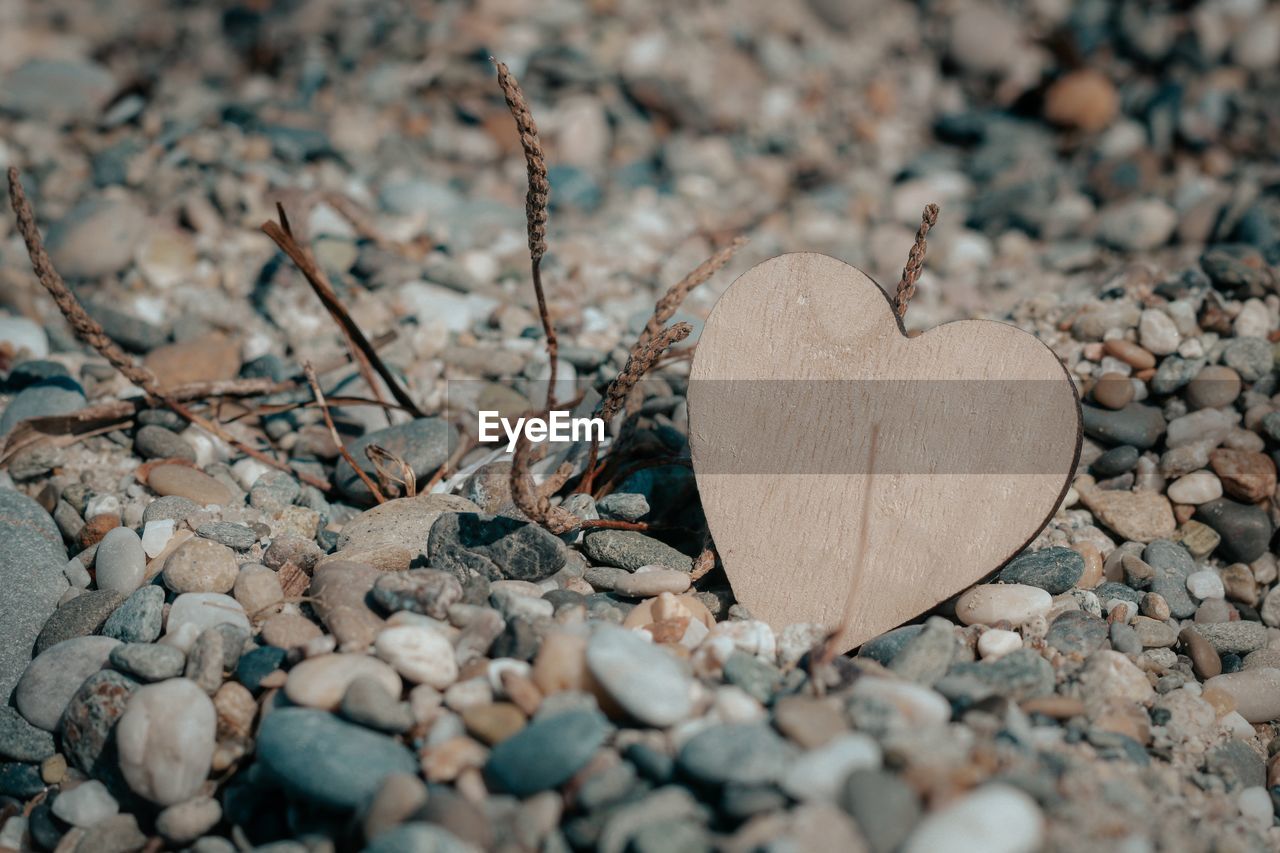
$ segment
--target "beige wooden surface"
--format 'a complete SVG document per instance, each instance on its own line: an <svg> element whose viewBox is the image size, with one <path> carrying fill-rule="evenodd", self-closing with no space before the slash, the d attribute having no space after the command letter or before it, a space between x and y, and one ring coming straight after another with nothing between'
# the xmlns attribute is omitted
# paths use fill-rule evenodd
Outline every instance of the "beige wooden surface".
<svg viewBox="0 0 1280 853"><path fill-rule="evenodd" d="M907 339L884 293L863 272L825 255L803 253L771 258L743 274L718 301L698 341L688 397L693 464L711 532L738 600L777 629L799 621L836 626L849 599L852 619L839 644L845 651L924 612L997 569L1034 538L1054 512L1067 488L1080 448L1080 413L1075 391L1057 356L1033 336L1005 323L974 320L946 324ZM859 530L869 471L873 470L865 554L859 554ZM879 433L875 468L866 467L872 425Z"/></svg>

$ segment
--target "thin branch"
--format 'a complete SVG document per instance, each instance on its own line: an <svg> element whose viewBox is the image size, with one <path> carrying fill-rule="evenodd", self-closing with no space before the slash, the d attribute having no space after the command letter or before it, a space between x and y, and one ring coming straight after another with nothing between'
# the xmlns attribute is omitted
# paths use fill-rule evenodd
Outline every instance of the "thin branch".
<svg viewBox="0 0 1280 853"><path fill-rule="evenodd" d="M190 423L201 428L247 455L275 468L288 472L323 491L332 489L328 482L294 469L290 465L256 449L232 435L220 425L195 413L173 395L162 388L154 374L144 366L137 364L114 343L99 323L88 314L53 266L38 230L33 209L23 190L17 168L9 167L8 174L10 200L36 276L50 294L78 337L97 351L124 376L143 390L149 400L157 400Z"/></svg>
<svg viewBox="0 0 1280 853"><path fill-rule="evenodd" d="M425 417L411 397L383 362L377 352L342 304L323 270L314 262L309 253L293 236L291 231L280 223L268 221L261 228L295 264L342 332L366 382L375 396L381 399L381 391L373 376L375 372L383 381L397 402L415 418ZM278 209L283 223L287 223L282 205Z"/></svg>
<svg viewBox="0 0 1280 853"><path fill-rule="evenodd" d="M640 343L646 342L660 331L676 312L691 291L702 285L729 262L737 251L748 242L744 236L738 236L728 245L716 252L688 273L665 293L656 303L653 312L639 338Z"/></svg>
<svg viewBox="0 0 1280 853"><path fill-rule="evenodd" d="M380 482L390 491L392 486L403 486L403 497L413 497L417 495L416 477L411 466L404 459L376 444L368 444L364 451L366 456L374 466ZM399 474L391 469L398 469Z"/></svg>
<svg viewBox="0 0 1280 853"><path fill-rule="evenodd" d="M918 280L922 271L927 245L925 238L929 231L936 223L939 211L939 205L931 203L926 205L913 245L909 253L908 261L904 267L894 300L894 311L900 317L905 316L909 301L913 298Z"/></svg>
<svg viewBox="0 0 1280 853"><path fill-rule="evenodd" d="M304 367L304 372L328 430L340 453L368 488L378 504L384 503L386 499L379 490L377 486L364 470L356 462L342 440L332 418L314 368L310 362L305 362Z"/></svg>
<svg viewBox="0 0 1280 853"><path fill-rule="evenodd" d="M538 135L537 127L519 84L506 65L494 57L490 57L496 68L500 87L517 128L527 167L528 185L526 200L526 215L532 277L540 320L544 330L549 361L549 374L546 402L547 411L555 408L555 390L558 366L558 337L549 315L541 275L541 260L546 251L546 229L550 188L545 157Z"/></svg>

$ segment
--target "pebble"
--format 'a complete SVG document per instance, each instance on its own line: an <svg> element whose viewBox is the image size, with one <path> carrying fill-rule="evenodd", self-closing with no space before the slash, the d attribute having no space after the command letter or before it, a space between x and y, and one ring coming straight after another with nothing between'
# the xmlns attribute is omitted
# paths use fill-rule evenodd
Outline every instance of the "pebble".
<svg viewBox="0 0 1280 853"><path fill-rule="evenodd" d="M677 760L681 769L699 782L712 785L724 785L730 782L749 785L775 783L781 779L794 755L794 748L767 726L757 723L732 723L710 726L691 737L680 749Z"/></svg>
<svg viewBox="0 0 1280 853"><path fill-rule="evenodd" d="M245 525L228 522L211 522L199 526L196 531L197 535L237 551L245 551L251 548L257 541L257 535L252 528Z"/></svg>
<svg viewBox="0 0 1280 853"><path fill-rule="evenodd" d="M1184 397L1191 409L1215 409L1230 405L1239 396L1242 386L1241 376L1233 369L1224 365L1208 365L1201 369L1185 388Z"/></svg>
<svg viewBox="0 0 1280 853"><path fill-rule="evenodd" d="M29 359L44 359L48 354L48 338L43 328L37 323L25 317L0 314L0 341L10 347L16 355L25 351Z"/></svg>
<svg viewBox="0 0 1280 853"><path fill-rule="evenodd" d="M99 198L88 198L78 204L49 228L46 244L54 264L61 274L68 277L90 279L113 274L122 270L132 262L134 248L147 230L147 213L131 200Z"/></svg>
<svg viewBox="0 0 1280 853"><path fill-rule="evenodd" d="M344 524L337 539L336 550L342 559L368 563L386 571L407 569L415 561L425 561L430 529L443 512L481 512L480 507L462 497L444 494L430 494L391 500L363 512Z"/></svg>
<svg viewBox="0 0 1280 853"><path fill-rule="evenodd" d="M1201 505L1197 510L1195 518L1210 527L1222 537L1217 551L1226 561L1249 563L1267 552L1272 534L1272 525L1266 511L1256 506L1246 505L1224 498Z"/></svg>
<svg viewBox="0 0 1280 853"><path fill-rule="evenodd" d="M391 734L403 733L411 728L415 721L408 705L399 701L399 697L389 692L385 684L377 678L362 675L351 681L344 694L339 707L341 716L362 726Z"/></svg>
<svg viewBox="0 0 1280 853"><path fill-rule="evenodd" d="M1083 68L1064 75L1053 83L1045 93L1044 116L1053 123L1090 132L1100 131L1114 120L1120 109L1120 98L1114 86L1107 77L1095 69Z"/></svg>
<svg viewBox="0 0 1280 853"><path fill-rule="evenodd" d="M1177 636L1175 629L1164 622L1147 616L1134 616L1130 624L1143 648L1165 648L1170 647L1175 643Z"/></svg>
<svg viewBox="0 0 1280 853"><path fill-rule="evenodd" d="M0 706L0 757L14 761L27 762L40 762L53 755L56 751L53 737L49 732L33 726L14 707Z"/></svg>
<svg viewBox="0 0 1280 853"><path fill-rule="evenodd" d="M68 790L63 790L53 802L52 811L58 818L74 826L90 827L118 813L120 804L110 794L105 785L96 780L88 780Z"/></svg>
<svg viewBox="0 0 1280 853"><path fill-rule="evenodd" d="M369 476L376 479L377 473L365 454L365 447L375 444L397 456L410 466L418 482L426 482L448 458L458 439L456 429L442 418L422 418L368 433L346 445L349 452ZM335 468L334 483L345 497L359 504L373 503L373 495L345 458L340 458Z"/></svg>
<svg viewBox="0 0 1280 853"><path fill-rule="evenodd" d="M1225 594L1225 589L1221 578L1216 572L1208 570L1202 570L1189 574L1186 581L1187 590L1198 599L1224 598Z"/></svg>
<svg viewBox="0 0 1280 853"><path fill-rule="evenodd" d="M1055 596L1072 588L1084 572L1084 559L1079 553L1068 548L1055 547L1020 555L1008 564L999 574L1000 581L1007 584L1020 584L1040 588Z"/></svg>
<svg viewBox="0 0 1280 853"><path fill-rule="evenodd" d="M366 603L366 597L382 573L370 566L358 563L332 562L316 568L310 589L313 607L324 624L335 637L342 651L363 650L372 645L384 622Z"/></svg>
<svg viewBox="0 0 1280 853"><path fill-rule="evenodd" d="M1115 372L1110 372L1100 375L1092 388L1090 395L1092 401L1107 409L1114 410L1122 409L1132 402L1135 394L1132 380L1126 375Z"/></svg>
<svg viewBox="0 0 1280 853"><path fill-rule="evenodd" d="M1235 338L1225 343L1222 354L1222 360L1225 365L1234 369L1245 382L1256 382L1272 370L1274 357L1270 345L1266 340L1258 338Z"/></svg>
<svg viewBox="0 0 1280 853"><path fill-rule="evenodd" d="M1022 648L1022 638L1017 632L994 628L983 632L979 637L977 643L977 650L983 659L996 659Z"/></svg>
<svg viewBox="0 0 1280 853"><path fill-rule="evenodd" d="M34 650L37 655L62 641L95 633L100 629L114 610L119 607L123 599L119 593L111 590L86 590L62 605L47 620L36 641Z"/></svg>
<svg viewBox="0 0 1280 853"><path fill-rule="evenodd" d="M179 497L187 499L201 506L214 505L227 506L232 503L232 494L229 488L214 478L194 468L183 465L160 465L150 470L146 483L157 495Z"/></svg>
<svg viewBox="0 0 1280 853"><path fill-rule="evenodd" d="M164 589L158 586L148 585L136 590L108 617L102 628L102 635L127 643L152 643L159 637L163 624Z"/></svg>
<svg viewBox="0 0 1280 853"><path fill-rule="evenodd" d="M1259 622L1241 621L1234 621L1214 624L1198 624L1197 632L1220 654L1232 653L1242 655L1263 648L1267 645L1267 628Z"/></svg>
<svg viewBox="0 0 1280 853"><path fill-rule="evenodd" d="M464 594L462 585L454 575L444 571L429 569L411 569L407 571L390 572L379 577L372 588L371 598L389 613L404 611L422 614L442 621L447 618L449 608L463 600Z"/></svg>
<svg viewBox="0 0 1280 853"><path fill-rule="evenodd" d="M184 845L192 843L213 829L221 821L223 812L220 803L214 797L198 796L186 801L168 806L156 816L155 826L158 833L172 845Z"/></svg>
<svg viewBox="0 0 1280 853"><path fill-rule="evenodd" d="M221 624L230 624L241 628L247 633L251 632L250 625L241 605L228 595L210 592L195 592L178 595L170 607L166 624L166 636L180 642L184 634L190 638L181 646L185 651L199 634L208 628Z"/></svg>
<svg viewBox="0 0 1280 853"><path fill-rule="evenodd" d="M1045 642L1063 654L1071 654L1086 656L1104 645L1108 638L1108 624L1101 619L1079 610L1068 610L1057 616L1051 624L1045 636Z"/></svg>
<svg viewBox="0 0 1280 853"><path fill-rule="evenodd" d="M1217 689L1223 691L1234 700L1236 710L1250 723L1265 723L1280 718L1280 669L1263 667L1223 674L1208 679L1205 683L1205 689Z"/></svg>
<svg viewBox="0 0 1280 853"><path fill-rule="evenodd" d="M201 688L187 678L176 678L142 687L134 692L116 728L121 770L131 789L140 796L162 806L174 805L194 797L210 772L215 744L216 713L213 703Z"/></svg>
<svg viewBox="0 0 1280 853"><path fill-rule="evenodd" d="M251 618L258 619L270 614L283 603L284 597L278 574L267 567L257 564L247 564L239 568L233 587L233 596Z"/></svg>
<svg viewBox="0 0 1280 853"><path fill-rule="evenodd" d="M302 649L322 637L324 633L310 619L295 613L277 613L266 619L261 628L260 638L263 643L281 649Z"/></svg>
<svg viewBox="0 0 1280 853"><path fill-rule="evenodd" d="M1109 205L1101 211L1097 226L1099 238L1113 248L1129 251L1140 251L1154 249L1166 243L1172 235L1178 220L1176 211L1160 199L1136 199Z"/></svg>
<svg viewBox="0 0 1280 853"><path fill-rule="evenodd" d="M401 625L384 629L378 634L374 645L377 655L402 676L414 683L427 684L438 689L445 689L458 678L458 670L452 645L446 637L430 627L415 625Z"/></svg>
<svg viewBox="0 0 1280 853"><path fill-rule="evenodd" d="M514 579L535 582L544 580L564 567L567 554L563 541L540 526L507 517L472 513L443 512L432 526L427 546L429 564L433 568L448 571L462 578L469 572L476 572L490 580Z"/></svg>
<svg viewBox="0 0 1280 853"><path fill-rule="evenodd" d="M912 787L900 777L890 772L876 769L863 769L852 772L845 780L839 796L840 805L854 818L872 853L891 853L899 848L912 829L919 821L922 810L918 796Z"/></svg>
<svg viewBox="0 0 1280 853"><path fill-rule="evenodd" d="M391 667L376 658L355 654L328 654L304 660L290 670L284 689L285 695L297 705L331 711L338 708L350 684L357 678L366 677L375 679L392 695L398 697L402 689L401 679Z"/></svg>
<svg viewBox="0 0 1280 853"><path fill-rule="evenodd" d="M840 794L842 784L852 771L879 769L882 756L880 745L869 735L859 732L848 732L838 736L819 749L804 753L790 764L780 781L781 788L791 797L802 802L814 800L834 802Z"/></svg>
<svg viewBox="0 0 1280 853"><path fill-rule="evenodd" d="M1096 476L1102 478L1108 478L1117 477L1130 471L1138 464L1140 453L1137 448L1130 445L1120 445L1105 452L1094 461L1090 467L1091 472Z"/></svg>
<svg viewBox="0 0 1280 853"><path fill-rule="evenodd" d="M135 642L120 645L112 649L109 658L112 666L144 682L155 682L181 676L187 659L181 650L170 645Z"/></svg>
<svg viewBox="0 0 1280 853"><path fill-rule="evenodd" d="M418 774L418 762L410 751L391 738L341 720L327 712L305 708L278 708L267 714L258 732L257 760L266 772L292 796L322 807L350 812L369 803L384 781L393 774Z"/></svg>
<svg viewBox="0 0 1280 853"><path fill-rule="evenodd" d="M1165 432L1166 424L1164 417L1159 409L1138 403L1132 403L1116 411L1086 405L1081 407L1083 426L1086 435L1108 445L1129 445L1141 450L1152 449Z"/></svg>
<svg viewBox="0 0 1280 853"><path fill-rule="evenodd" d="M1191 660L1196 675L1203 681L1207 680L1221 674L1222 668L1221 658L1212 645L1193 627L1188 626L1181 631L1178 636L1184 647L1185 652Z"/></svg>
<svg viewBox="0 0 1280 853"><path fill-rule="evenodd" d="M112 590L123 596L129 596L141 585L145 577L147 556L144 551L142 541L134 530L128 527L116 527L109 531L99 543L95 555L96 582L100 590Z"/></svg>
<svg viewBox="0 0 1280 853"><path fill-rule="evenodd" d="M181 459L195 463L197 459L196 452L188 442L173 431L157 425L146 425L139 428L134 438L134 448L143 459Z"/></svg>
<svg viewBox="0 0 1280 853"><path fill-rule="evenodd" d="M172 387L189 383L210 382L235 378L240 366L240 346L236 340L218 331L214 331L155 348L145 355L144 363L156 376L162 385Z"/></svg>
<svg viewBox="0 0 1280 853"><path fill-rule="evenodd" d="M1004 784L991 783L937 811L929 814L910 835L902 848L902 853L932 853L943 850L953 853L1032 853L1042 846L1044 835L1044 818L1034 800L1022 791Z"/></svg>
<svg viewBox="0 0 1280 853"><path fill-rule="evenodd" d="M972 588L957 599L955 608L957 616L963 624L970 625L976 624L993 625L1001 620L1016 626L1022 625L1036 618L1047 614L1052 604L1051 595L1045 590L1021 584L988 584Z"/></svg>
<svg viewBox="0 0 1280 853"><path fill-rule="evenodd" d="M693 686L688 675L671 655L631 630L602 625L593 633L586 651L586 667L602 689L633 718L647 725L660 728L670 726L689 716L693 709Z"/></svg>
<svg viewBox="0 0 1280 853"><path fill-rule="evenodd" d="M1271 497L1276 492L1277 482L1276 464L1264 453L1240 449L1220 448L1210 454L1210 462L1214 471L1221 480L1223 487L1230 496L1246 503L1255 503Z"/></svg>
<svg viewBox="0 0 1280 853"><path fill-rule="evenodd" d="M589 532L583 539L583 551L593 564L615 567L633 571L645 566L658 566L687 573L692 569L692 559L673 548L658 540L636 531L606 529Z"/></svg>
<svg viewBox="0 0 1280 853"><path fill-rule="evenodd" d="M175 593L227 593L234 587L239 570L234 552L226 546L206 539L193 538L180 545L166 560L163 572L163 579L166 586Z"/></svg>
<svg viewBox="0 0 1280 853"><path fill-rule="evenodd" d="M1168 499L1178 504L1199 505L1221 498L1223 493L1223 484L1211 471L1201 470L1186 475L1169 485L1167 491Z"/></svg>
<svg viewBox="0 0 1280 853"><path fill-rule="evenodd" d="M85 831L83 836L75 848L75 853L129 853L142 849L147 841L147 837L141 830L134 815L130 814L119 814L101 821Z"/></svg>
<svg viewBox="0 0 1280 853"><path fill-rule="evenodd" d="M1163 495L1147 492L1105 491L1094 487L1081 490L1077 480L1082 501L1099 521L1126 539L1143 542L1171 536L1177 527L1170 501Z"/></svg>
<svg viewBox="0 0 1280 853"><path fill-rule="evenodd" d="M608 722L596 710L573 709L540 716L515 735L496 745L490 753L484 768L485 775L500 789L520 797L527 797L538 792L557 788L568 780L591 760L605 740L609 732Z"/></svg>
<svg viewBox="0 0 1280 853"><path fill-rule="evenodd" d="M114 768L110 764L112 757L106 750L114 726L124 711L129 698L137 686L136 682L112 670L101 670L86 679L68 704L60 720L59 731L67 758L80 770L101 777L114 777Z"/></svg>
<svg viewBox="0 0 1280 853"><path fill-rule="evenodd" d="M47 731L55 731L63 712L85 679L104 666L112 649L119 644L115 639L97 636L86 636L67 640L48 649L32 660L16 686L13 696L14 704L28 722Z"/></svg>

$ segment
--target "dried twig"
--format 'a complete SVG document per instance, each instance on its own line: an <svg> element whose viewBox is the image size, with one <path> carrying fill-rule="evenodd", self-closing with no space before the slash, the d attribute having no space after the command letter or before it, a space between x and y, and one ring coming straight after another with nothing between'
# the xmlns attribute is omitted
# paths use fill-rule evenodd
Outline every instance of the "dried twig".
<svg viewBox="0 0 1280 853"><path fill-rule="evenodd" d="M303 481L327 492L331 487L328 482L292 468L286 463L256 449L232 435L219 424L194 412L172 394L165 391L153 373L144 366L137 364L112 341L100 324L89 315L55 269L47 253L37 227L33 209L23 190L17 168L9 167L8 174L10 200L34 270L40 282L50 294L78 337L97 351L123 375L144 391L149 400L157 400L186 420L264 464L289 472Z"/></svg>
<svg viewBox="0 0 1280 853"><path fill-rule="evenodd" d="M513 449L510 482L513 502L527 518L559 535L580 527L583 521L564 508L550 504L549 496L541 493L534 482L530 469L534 459L534 445L522 430ZM547 412L543 411L536 417L546 417Z"/></svg>
<svg viewBox="0 0 1280 853"><path fill-rule="evenodd" d="M278 206L280 223L268 221L261 228L296 265L342 332L365 381L374 395L381 400L381 390L373 374L381 378L397 402L416 419L424 416L411 397L383 362L377 352L341 302L323 270L315 263L310 254L293 236L283 206Z"/></svg>
<svg viewBox="0 0 1280 853"><path fill-rule="evenodd" d="M929 231L936 223L939 211L939 205L931 203L925 206L920 225L899 282L893 304L895 313L900 317L905 316L909 301L914 297L916 285L922 271L927 244L925 238Z"/></svg>
<svg viewBox="0 0 1280 853"><path fill-rule="evenodd" d="M304 367L304 373L320 410L327 428L341 455L353 469L370 491L378 504L384 503L386 499L380 491L374 482L352 456L342 440L334 423L314 368L310 362L305 362Z"/></svg>
<svg viewBox="0 0 1280 853"><path fill-rule="evenodd" d="M403 486L403 497L413 497L417 495L416 476L411 466L401 457L376 444L370 444L365 447L365 455L374 466L380 482L386 487L388 492L392 491L392 486Z"/></svg>
<svg viewBox="0 0 1280 853"><path fill-rule="evenodd" d="M526 215L532 277L540 320L544 330L549 361L549 373L546 403L547 410L555 409L555 391L558 363L558 338L548 312L540 271L541 260L546 251L546 224L550 189L545 158L538 136L537 127L518 82L504 63L491 56L497 71L499 84L517 128L527 167L528 187L526 198Z"/></svg>
<svg viewBox="0 0 1280 853"><path fill-rule="evenodd" d="M638 341L632 350L622 371L609 385L603 398L597 409L597 414L606 424L621 410L631 391L662 354L672 345L687 338L692 331L690 323L680 322L658 332L651 339ZM586 470L577 491L590 492L597 472L596 467L598 459L598 441L592 436Z"/></svg>
<svg viewBox="0 0 1280 853"><path fill-rule="evenodd" d="M638 342L643 344L659 332L669 319L673 316L691 291L703 284L728 263L736 252L748 242L744 236L738 236L728 245L716 252L688 273L665 293L656 303L652 314L641 333Z"/></svg>

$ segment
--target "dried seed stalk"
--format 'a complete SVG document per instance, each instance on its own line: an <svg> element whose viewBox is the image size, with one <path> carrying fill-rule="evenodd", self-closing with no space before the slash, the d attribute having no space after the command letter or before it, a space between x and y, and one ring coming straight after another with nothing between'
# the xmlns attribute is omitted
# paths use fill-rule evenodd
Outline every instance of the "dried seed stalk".
<svg viewBox="0 0 1280 853"><path fill-rule="evenodd" d="M33 209L22 187L17 167L9 167L8 174L10 200L20 233L23 237L34 272L79 338L97 351L124 376L144 391L149 401L158 401L190 423L201 428L249 456L275 468L291 473L302 481L324 491L332 489L328 482L294 469L286 463L256 449L235 437L217 423L194 412L172 394L163 389L154 374L145 367L136 363L115 344L97 321L88 314L57 271L48 255L37 227Z"/></svg>
<svg viewBox="0 0 1280 853"><path fill-rule="evenodd" d="M545 156L539 140L536 124L518 82L504 63L491 56L498 75L498 82L517 128L527 167L526 215L532 277L540 320L544 330L549 361L549 374L546 403L547 410L555 409L555 389L558 363L558 339L548 311L540 270L541 261L546 251L546 228L550 190Z"/></svg>
<svg viewBox="0 0 1280 853"><path fill-rule="evenodd" d="M643 343L658 333L666 323L675 313L691 291L708 281L713 275L727 264L738 250L748 242L744 236L738 236L728 245L716 252L688 273L674 285L657 301L653 312L639 338L639 342Z"/></svg>
<svg viewBox="0 0 1280 853"><path fill-rule="evenodd" d="M411 466L403 458L376 444L370 444L365 447L365 454L375 468L379 481L388 492L399 491L393 487L403 487L402 497L415 497L417 493L416 476Z"/></svg>
<svg viewBox="0 0 1280 853"><path fill-rule="evenodd" d="M929 231L936 223L939 211L939 205L931 203L925 206L920 225L899 283L893 303L895 313L900 317L905 316L909 301L914 297L918 280L922 271L927 245L925 238Z"/></svg>
<svg viewBox="0 0 1280 853"><path fill-rule="evenodd" d="M343 442L334 423L314 368L310 362L304 362L304 372L332 439L343 457L369 489L378 504L384 503L386 499L372 479L368 475L356 462Z"/></svg>
<svg viewBox="0 0 1280 853"><path fill-rule="evenodd" d="M534 445L522 430L513 449L510 482L513 501L519 510L531 520L558 535L566 533L579 527L583 521L563 508L550 503L549 495L543 494L535 484L530 468L534 460ZM537 417L546 417L547 411L536 414Z"/></svg>

